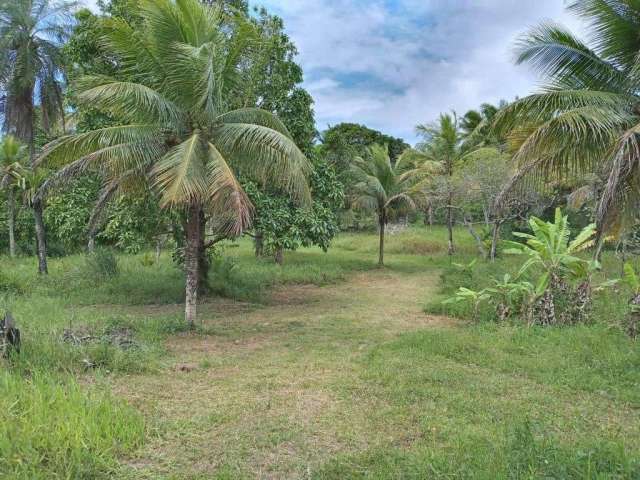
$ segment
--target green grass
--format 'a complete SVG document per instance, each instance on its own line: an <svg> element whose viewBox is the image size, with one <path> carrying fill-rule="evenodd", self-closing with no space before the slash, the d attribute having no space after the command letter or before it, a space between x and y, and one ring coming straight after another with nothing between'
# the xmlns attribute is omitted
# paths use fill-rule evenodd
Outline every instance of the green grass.
<svg viewBox="0 0 640 480"><path fill-rule="evenodd" d="M640 405L638 362L640 358L637 345L615 333L596 327L580 327L572 331L476 326L463 330L441 330L412 333L374 349L365 359L363 372L367 394L384 399L385 409L371 414L383 421L407 425L413 442L410 447L390 445L332 459L321 468L316 478L581 478L637 478L640 474L640 439L635 409Z"/></svg>
<svg viewBox="0 0 640 480"><path fill-rule="evenodd" d="M57 381L45 374L37 373L26 379L7 372L0 372L0 478L27 480L65 478L110 478L118 466L118 458L139 447L144 439L144 425L141 415L123 402L96 388L86 389L71 380Z"/></svg>
<svg viewBox="0 0 640 480"><path fill-rule="evenodd" d="M470 275L452 266L452 262L466 263L476 255L473 241L463 229L456 232L460 249L452 260L446 254L445 229L416 227L387 238L387 268L378 269L376 234L341 234L327 254L312 248L286 254L283 268L267 258L256 259L248 239L226 245L210 276L213 293L199 308L201 324L196 332L185 332L182 318L183 276L165 253L158 264L149 265L148 255L117 256L117 275L96 275L82 255L51 260L49 277L37 277L34 258L1 259L0 309L11 308L24 334L23 353L0 363L0 478L238 479L245 478L382 479L440 478L531 479L535 478L640 479L640 393L640 348L614 326L624 314L628 291L609 291L596 297L596 317L593 325L561 328L527 328L517 323L498 325L490 308L484 309L478 325L428 315L426 311L466 318L469 311L444 309L440 301L462 285L481 288L506 270L516 270L520 260L510 257L493 264L480 261ZM63 341L65 329L92 339L79 345ZM604 267L609 274L619 273L620 263L608 253Z"/></svg>

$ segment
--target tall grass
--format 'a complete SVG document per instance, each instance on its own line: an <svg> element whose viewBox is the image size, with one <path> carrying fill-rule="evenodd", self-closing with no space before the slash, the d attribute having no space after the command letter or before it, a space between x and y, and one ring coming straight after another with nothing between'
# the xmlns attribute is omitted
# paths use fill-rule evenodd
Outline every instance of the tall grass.
<svg viewBox="0 0 640 480"><path fill-rule="evenodd" d="M117 459L141 445L144 437L144 425L140 415L122 402L94 389L81 388L74 380L67 379L62 382L50 378L49 374L35 373L28 379L5 371L0 371L0 478L30 480L111 478L118 464Z"/></svg>

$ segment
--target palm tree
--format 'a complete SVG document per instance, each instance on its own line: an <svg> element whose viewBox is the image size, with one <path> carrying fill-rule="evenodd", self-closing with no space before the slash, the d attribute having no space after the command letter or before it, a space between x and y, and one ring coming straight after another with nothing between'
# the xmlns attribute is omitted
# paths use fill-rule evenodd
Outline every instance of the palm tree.
<svg viewBox="0 0 640 480"><path fill-rule="evenodd" d="M104 76L83 78L78 85L78 102L101 110L120 120L122 124L60 138L45 149L43 160L52 165L65 165L56 176L62 178L92 168L101 168L108 183L127 177L146 178L158 193L162 207L179 209L184 213L186 290L185 317L190 327L195 324L201 254L205 245L204 239L207 217L213 217L217 228L227 235L238 235L250 225L252 206L236 177L238 172L283 189L303 203L311 198L306 178L311 164L296 146L284 125L269 112L252 108L230 109L245 52L252 38L251 26L243 20L232 29L221 27L222 13L219 8L201 4L198 0L142 0L141 5L142 28L134 28L122 20L114 19L108 23L104 44L117 60L120 71L128 72L129 81L121 81Z"/></svg>
<svg viewBox="0 0 640 480"><path fill-rule="evenodd" d="M438 195L438 186L437 179L443 172L443 168L442 164L430 156L426 151L415 148L407 148L399 157L397 161L397 168L401 171L413 170L417 179L414 189L416 193L416 204L423 209L425 217L425 224L434 225L434 209L435 199Z"/></svg>
<svg viewBox="0 0 640 480"><path fill-rule="evenodd" d="M408 169L399 162L394 166L391 162L389 155L388 146L374 145L367 149L365 157L356 157L353 161L351 170L354 182L352 189L354 205L360 208L376 211L379 228L379 266L384 266L384 243L385 227L388 222L392 209L403 206L415 207L413 197L417 192L416 188L421 176L415 169Z"/></svg>
<svg viewBox="0 0 640 480"><path fill-rule="evenodd" d="M36 105L37 100L44 130L48 132L52 126L61 120L64 128L64 110L62 97L63 75L61 68L63 62L61 45L68 37L72 24L72 12L75 2L49 0L2 0L0 4L0 112L4 119L3 130L14 135L28 147L32 166L35 160L35 147ZM40 273L47 273L45 231L42 217L43 207L39 201L33 205L35 220Z"/></svg>
<svg viewBox="0 0 640 480"><path fill-rule="evenodd" d="M582 0L570 2L569 10L586 21L590 28L590 43L585 43L563 27L550 23L543 23L520 38L517 44L517 64L527 63L542 75L546 84L542 91L514 102L497 115L496 124L499 131L509 134L517 162L523 171L530 171L539 176L567 177L575 174L598 173L603 177L604 188L599 200L596 217L600 235L620 219L621 210L632 211L639 194L638 181L640 170L640 46L640 4L634 0Z"/></svg>
<svg viewBox="0 0 640 480"><path fill-rule="evenodd" d="M21 161L26 157L25 146L21 145L13 136L6 136L0 146L0 189L5 189L7 192L7 203L9 246L10 257L16 257L15 224L16 211L15 198L15 191L16 187L25 189L25 176L26 170Z"/></svg>
<svg viewBox="0 0 640 480"><path fill-rule="evenodd" d="M437 122L430 125L417 125L416 130L425 140L417 146L417 150L423 153L426 159L437 162L441 164L443 173L446 177L446 203L448 238L448 254L452 255L455 251L453 236L453 224L454 220L453 211L454 192L452 183L452 179L456 166L463 158L467 149L463 141L456 114L441 114Z"/></svg>
<svg viewBox="0 0 640 480"><path fill-rule="evenodd" d="M480 106L479 110L469 110L460 120L460 128L463 137L466 144L483 147L490 146L494 146L498 147L502 145L505 139L498 136L496 130L492 128L496 116L499 111L506 107L507 103L502 99L497 106L489 103L485 103Z"/></svg>

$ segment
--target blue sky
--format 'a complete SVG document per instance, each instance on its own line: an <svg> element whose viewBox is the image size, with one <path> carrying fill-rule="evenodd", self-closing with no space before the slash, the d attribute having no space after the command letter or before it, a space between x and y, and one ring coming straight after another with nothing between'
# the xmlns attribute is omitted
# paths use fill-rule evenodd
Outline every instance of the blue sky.
<svg viewBox="0 0 640 480"><path fill-rule="evenodd" d="M513 42L519 34L543 20L550 19L580 31L583 26L565 12L564 0L254 0L251 5L263 5L284 19L287 32L298 46L299 60L305 72L305 86L314 97L317 124L319 129L344 121L361 123L405 139L411 143L415 142L414 125L434 120L439 112L453 110L463 112L484 102L495 102L524 95L536 88L536 77L525 67L514 66L512 59Z"/></svg>

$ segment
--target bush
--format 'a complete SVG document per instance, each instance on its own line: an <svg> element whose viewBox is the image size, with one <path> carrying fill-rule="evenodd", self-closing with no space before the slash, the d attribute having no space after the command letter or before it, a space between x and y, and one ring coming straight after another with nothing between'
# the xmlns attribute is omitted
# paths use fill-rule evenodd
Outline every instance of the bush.
<svg viewBox="0 0 640 480"><path fill-rule="evenodd" d="M86 261L87 275L93 278L99 278L103 279L108 278L112 278L118 275L119 271L118 267L117 258L112 250L105 248L97 248L95 251L86 256Z"/></svg>
<svg viewBox="0 0 640 480"><path fill-rule="evenodd" d="M20 294L24 293L23 289L20 283L15 279L10 277L7 273L0 271L0 294Z"/></svg>

